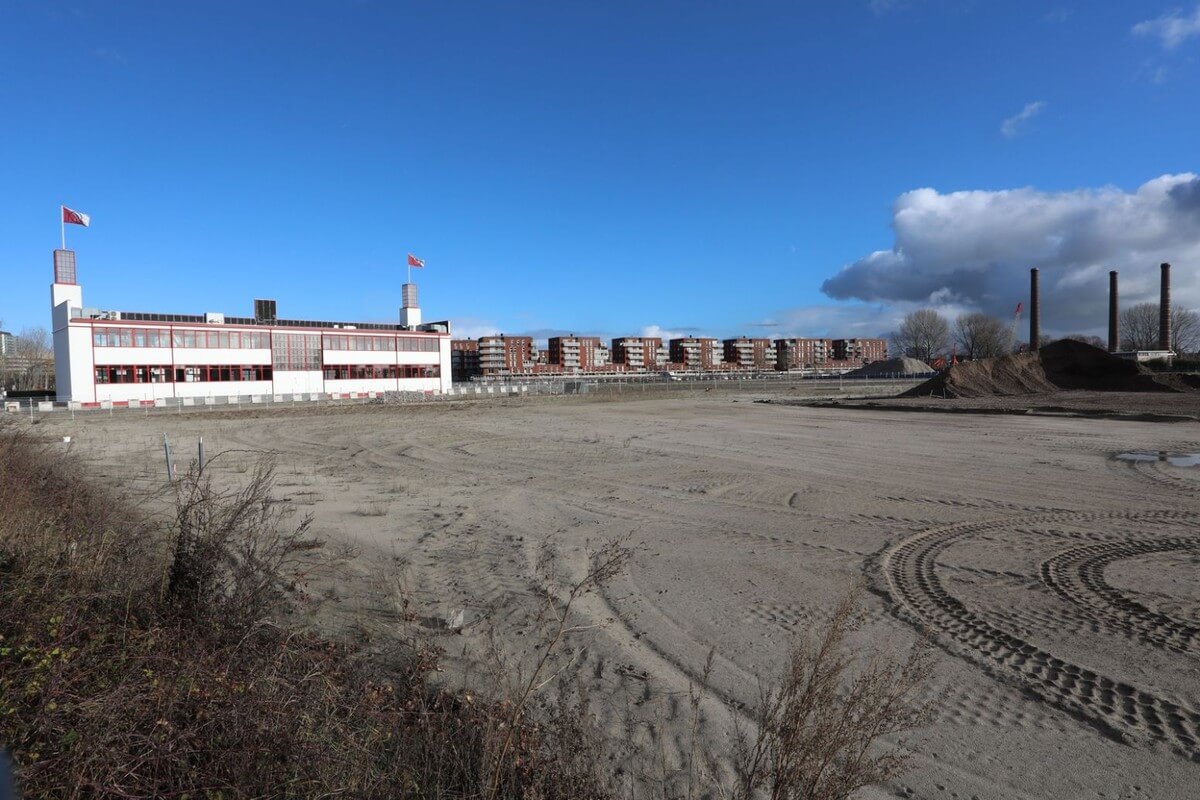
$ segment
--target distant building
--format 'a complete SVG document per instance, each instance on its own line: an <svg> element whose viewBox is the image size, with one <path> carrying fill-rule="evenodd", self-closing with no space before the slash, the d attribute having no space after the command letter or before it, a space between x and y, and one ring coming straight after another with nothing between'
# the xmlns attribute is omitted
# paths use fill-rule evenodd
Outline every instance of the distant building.
<svg viewBox="0 0 1200 800"><path fill-rule="evenodd" d="M526 336L499 336L481 336L478 341L479 365L480 373L485 376L499 376L532 373L536 358L532 337Z"/></svg>
<svg viewBox="0 0 1200 800"><path fill-rule="evenodd" d="M620 337L612 340L611 357L614 364L625 365L628 371L655 370L667 361L668 354L664 348L662 339L658 337Z"/></svg>
<svg viewBox="0 0 1200 800"><path fill-rule="evenodd" d="M6 331L0 331L0 357L9 357L13 355L15 350L15 339L14 335Z"/></svg>
<svg viewBox="0 0 1200 800"><path fill-rule="evenodd" d="M479 350L479 343L471 339L459 339L451 341L451 369L453 381L468 381L472 378L481 374Z"/></svg>
<svg viewBox="0 0 1200 800"><path fill-rule="evenodd" d="M774 344L768 338L756 338L739 337L723 340L723 359L725 363L748 369L774 369L776 364L776 353Z"/></svg>
<svg viewBox="0 0 1200 800"><path fill-rule="evenodd" d="M875 338L863 339L837 339L832 341L833 358L840 361L853 362L857 365L870 363L886 359L887 355L887 340Z"/></svg>
<svg viewBox="0 0 1200 800"><path fill-rule="evenodd" d="M567 336L551 337L548 341L548 364L562 367L564 373L596 371L608 366L611 362L610 353L598 336Z"/></svg>
<svg viewBox="0 0 1200 800"><path fill-rule="evenodd" d="M55 380L58 400L86 403L154 404L159 399L317 394L338 395L394 391L434 393L451 389L449 324L445 322L421 323L414 284L404 284L402 324L278 319L274 300L255 300L253 317L238 317L218 312L187 314L104 310L85 307L73 250L54 250L54 282L51 287Z"/></svg>
<svg viewBox="0 0 1200 800"><path fill-rule="evenodd" d="M669 350L670 362L677 365L682 369L691 370L710 370L714 364L714 351L717 340L713 338L695 337L670 339Z"/></svg>
<svg viewBox="0 0 1200 800"><path fill-rule="evenodd" d="M792 338L775 340L777 369L782 370L823 368L833 357L833 340L825 338Z"/></svg>

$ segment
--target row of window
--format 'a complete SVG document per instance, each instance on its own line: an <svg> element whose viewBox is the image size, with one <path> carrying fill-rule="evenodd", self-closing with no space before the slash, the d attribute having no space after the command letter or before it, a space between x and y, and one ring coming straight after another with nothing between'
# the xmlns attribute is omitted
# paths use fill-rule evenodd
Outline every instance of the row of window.
<svg viewBox="0 0 1200 800"><path fill-rule="evenodd" d="M146 328L97 327L93 329L94 345L104 347L161 347L247 349L269 349L272 345L272 335L267 332L243 331L199 331ZM321 345L327 350L406 352L437 352L439 348L438 337L396 336L362 336L299 334L276 334L274 339L292 342L291 349L316 351Z"/></svg>
<svg viewBox="0 0 1200 800"><path fill-rule="evenodd" d="M105 365L95 367L95 383L100 384L219 382L244 381L272 381L273 370L271 365L198 365L182 366L160 365ZM439 365L347 365L324 367L324 378L329 380L439 378L440 372Z"/></svg>
<svg viewBox="0 0 1200 800"><path fill-rule="evenodd" d="M161 347L198 348L254 349L269 349L271 338L268 332L238 331L188 331L178 330L173 332L167 329L98 327L93 329L93 341L96 346L107 347Z"/></svg>
<svg viewBox="0 0 1200 800"><path fill-rule="evenodd" d="M271 381L273 368L269 365L208 365L186 366L156 365L105 365L95 367L95 383L101 384L212 382L245 381Z"/></svg>
<svg viewBox="0 0 1200 800"><path fill-rule="evenodd" d="M367 336L323 335L323 346L325 350L366 351L437 352L439 347L437 337L418 337L414 336L400 337Z"/></svg>
<svg viewBox="0 0 1200 800"><path fill-rule="evenodd" d="M324 370L325 380L395 379L424 378L437 378L441 375L439 365L325 365Z"/></svg>

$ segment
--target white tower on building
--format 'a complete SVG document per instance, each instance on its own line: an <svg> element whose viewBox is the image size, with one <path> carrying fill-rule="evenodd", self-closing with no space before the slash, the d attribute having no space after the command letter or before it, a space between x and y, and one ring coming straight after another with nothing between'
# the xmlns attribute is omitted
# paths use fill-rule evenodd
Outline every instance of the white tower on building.
<svg viewBox="0 0 1200 800"><path fill-rule="evenodd" d="M422 321L421 310L418 302L417 285L410 282L402 285L402 307L400 313L400 324L409 328L414 328L420 325Z"/></svg>

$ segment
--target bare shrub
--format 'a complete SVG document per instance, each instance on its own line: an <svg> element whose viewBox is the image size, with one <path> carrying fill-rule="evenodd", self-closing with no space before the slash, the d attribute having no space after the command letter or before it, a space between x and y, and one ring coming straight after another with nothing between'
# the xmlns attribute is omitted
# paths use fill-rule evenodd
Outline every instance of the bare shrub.
<svg viewBox="0 0 1200 800"><path fill-rule="evenodd" d="M263 622L284 610L296 559L307 544L307 524L287 525L287 508L270 500L270 469L260 464L244 487L223 491L191 474L181 482L171 530L161 530L117 498L84 482L75 465L9 425L0 429L0 664L0 741L12 751L25 797L279 797L283 796L568 798L604 796L597 783L580 792L574 774L598 761L580 749L588 736L575 705L532 721L511 705L448 691L430 683L439 653L422 639L399 641L371 660L352 646Z"/></svg>
<svg viewBox="0 0 1200 800"><path fill-rule="evenodd" d="M861 660L852 655L846 639L862 623L857 603L860 592L855 590L843 597L826 627L816 636L792 649L788 667L775 687L763 688L756 719L757 731L753 736L740 729L735 754L737 783L730 795L738 800L749 800L763 793L774 800L841 800L860 788L895 777L907 766L902 747L880 747L879 738L913 729L926 719L927 709L912 704L917 690L927 681L932 661L927 647L919 646L904 660L880 652Z"/></svg>
<svg viewBox="0 0 1200 800"><path fill-rule="evenodd" d="M389 503L385 501L379 501L377 500L360 507L354 513L359 516L370 517L380 517L387 516L389 509Z"/></svg>
<svg viewBox="0 0 1200 800"><path fill-rule="evenodd" d="M588 567L581 576L567 580L556 568L556 551L552 540L548 539L540 547L537 566L542 598L537 626L543 631L535 650L533 667L521 681L506 686L501 706L508 712L489 742L490 762L495 765L489 780L488 798L505 796L504 785L512 781L510 752L517 746L529 704L536 693L560 678L571 661L557 669L550 667L554 657L569 635L592 629L596 626L577 624L572 608L583 597L607 583L625 568L631 556L631 549L621 540L608 541L588 554ZM578 723L588 718L586 699L580 694L572 704L570 696L561 694L550 718L556 730L557 743L545 754L560 782L555 787L578 797L602 797L601 783L591 748L581 749L571 743L585 739L583 729L572 729L566 724L572 719ZM521 673L505 668L501 662L498 676Z"/></svg>
<svg viewBox="0 0 1200 800"><path fill-rule="evenodd" d="M241 487L222 490L191 472L178 485L172 522L164 528L128 502L83 480L76 464L0 421L0 741L13 752L25 797L416 797L548 800L615 797L587 694L572 672L567 640L594 627L581 618L578 603L625 567L631 552L621 541L600 546L570 576L559 574L551 546L541 551L540 637L530 670L503 669L482 696L432 683L441 653L424 636L397 637L370 658L355 646L269 623L281 617L312 542L306 520L293 520L286 506L271 499L270 465L261 462ZM754 736L742 731L736 751L736 786L714 788L730 798L842 798L860 786L894 776L905 762L898 748L880 749L878 739L916 725L920 714L908 706L928 664L919 653L905 662L879 655L862 662L849 655L846 638L859 622L849 597L814 641L796 650L779 685L764 691ZM701 686L689 693L694 715L686 791L690 798L712 789L719 771L697 743L708 668ZM401 598L397 614L411 616L410 602Z"/></svg>
<svg viewBox="0 0 1200 800"><path fill-rule="evenodd" d="M274 467L266 456L256 463L247 481L235 489L219 490L209 475L201 474L194 465L176 484L172 556L166 588L166 599L172 608L195 619L219 619L224 627L237 632L277 611L288 590L294 588L301 572L300 553L322 546L308 535L312 520L308 515L293 527L286 524L294 509L273 497Z"/></svg>

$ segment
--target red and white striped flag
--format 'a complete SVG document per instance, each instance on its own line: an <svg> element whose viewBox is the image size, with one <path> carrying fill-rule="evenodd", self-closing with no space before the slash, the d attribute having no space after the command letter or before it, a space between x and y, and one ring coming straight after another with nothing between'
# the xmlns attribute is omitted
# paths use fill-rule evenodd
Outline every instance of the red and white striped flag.
<svg viewBox="0 0 1200 800"><path fill-rule="evenodd" d="M62 222L65 223L81 225L85 227L89 226L90 220L90 216L81 212L75 211L62 205Z"/></svg>
<svg viewBox="0 0 1200 800"><path fill-rule="evenodd" d="M422 259L418 258L410 253L407 257L407 262L409 267L423 268L425 266L425 262Z"/></svg>

